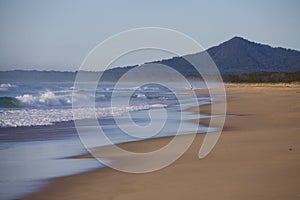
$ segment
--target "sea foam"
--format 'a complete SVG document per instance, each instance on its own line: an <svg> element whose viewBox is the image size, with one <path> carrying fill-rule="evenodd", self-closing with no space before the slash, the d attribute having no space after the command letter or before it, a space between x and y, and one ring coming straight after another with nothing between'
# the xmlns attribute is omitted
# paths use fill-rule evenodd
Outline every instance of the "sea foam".
<svg viewBox="0 0 300 200"><path fill-rule="evenodd" d="M63 122L70 121L74 120L73 113L76 112L76 120L94 118L95 116L98 118L112 116L120 116L125 113L128 112L143 110L147 110L153 108L162 108L168 106L164 104L155 104L151 105L147 104L143 104L141 105L126 106L114 107L92 108L79 108L73 109L69 108L59 109L26 109L4 110L0 110L0 127L10 127L31 126L48 125L52 125L58 122Z"/></svg>
<svg viewBox="0 0 300 200"><path fill-rule="evenodd" d="M51 91L47 91L38 96L34 96L30 94L25 94L21 96L17 96L16 99L18 99L20 102L20 106L30 106L34 107L49 106L71 105L71 97L72 96L56 95Z"/></svg>
<svg viewBox="0 0 300 200"><path fill-rule="evenodd" d="M8 83L4 83L0 84L0 91L6 91L10 88L16 87L18 86Z"/></svg>

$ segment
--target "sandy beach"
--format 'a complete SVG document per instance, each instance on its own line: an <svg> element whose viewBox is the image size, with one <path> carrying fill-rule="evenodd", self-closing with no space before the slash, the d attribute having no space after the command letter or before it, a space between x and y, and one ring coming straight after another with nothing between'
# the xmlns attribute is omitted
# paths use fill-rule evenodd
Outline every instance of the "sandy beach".
<svg viewBox="0 0 300 200"><path fill-rule="evenodd" d="M143 174L132 174L120 172L109 168L105 168L70 176L53 179L48 186L37 192L23 198L24 199L66 199L83 200L95 199L100 200L112 199L116 200L151 199L200 199L211 200L226 199L230 200L239 199L279 199L300 199L300 106L299 102L300 96L300 85L268 84L228 84L226 89L228 97L228 114L236 115L227 117L223 133L213 151L205 159L198 160L198 152L204 136L203 134L198 134L192 145L184 155L173 164L159 171ZM120 144L122 148L136 152L147 152L158 148L166 144L171 138L162 138L150 140ZM200 107L201 112L208 113L210 106ZM99 150L109 152L109 146ZM200 123L207 124L206 120L200 120Z"/></svg>

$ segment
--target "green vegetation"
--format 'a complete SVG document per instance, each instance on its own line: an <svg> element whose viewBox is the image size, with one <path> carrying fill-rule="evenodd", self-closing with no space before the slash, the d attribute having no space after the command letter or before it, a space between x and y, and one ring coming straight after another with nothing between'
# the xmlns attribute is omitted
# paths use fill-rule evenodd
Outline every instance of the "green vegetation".
<svg viewBox="0 0 300 200"><path fill-rule="evenodd" d="M224 82L241 83L276 83L281 82L283 83L300 82L300 71L296 71L298 72L258 72L248 73L236 75L223 75L223 78Z"/></svg>

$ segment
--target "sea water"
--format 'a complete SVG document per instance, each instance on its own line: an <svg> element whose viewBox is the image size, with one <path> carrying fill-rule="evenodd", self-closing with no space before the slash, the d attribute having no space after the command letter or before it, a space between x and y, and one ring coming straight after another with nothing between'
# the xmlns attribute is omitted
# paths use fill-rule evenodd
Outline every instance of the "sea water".
<svg viewBox="0 0 300 200"><path fill-rule="evenodd" d="M87 127L86 136L91 142L95 140L95 133L89 131L89 119L96 117L107 136L114 144L124 142L141 140L148 137L135 137L124 133L119 125L131 128L132 124L128 120L129 116L137 125L146 125L151 122L154 126L162 121L167 120L160 132L148 138L172 136L177 133L179 122L183 121L179 134L189 134L197 132L207 132L208 128L190 121L204 117L210 117L195 113L181 111L191 107L195 98L200 105L211 103L211 97L198 94L194 97L188 92L189 88L184 87L179 83L174 83L175 91L156 84L149 84L138 87L129 83L121 85L122 87L114 88L114 83L106 82L99 84L95 91L83 90L75 90L73 77L46 81L41 77L36 77L29 80L23 81L18 79L0 80L0 195L0 199L13 199L34 191L45 185L49 179L79 173L104 166L94 159L73 159L69 157L87 153L78 136L74 122L74 112L80 113L75 120L83 121ZM118 104L114 106L110 104L113 93L120 102L130 94L130 101L129 105ZM71 107L73 102L82 102L92 100L96 103L90 108ZM195 80L193 88L199 88L204 87L204 83ZM94 147L108 145L108 143L96 141ZM150 110L155 110L155 117L149 115ZM185 99L179 106L178 97ZM121 124L117 125L115 121L116 117ZM167 118L162 117L166 111Z"/></svg>

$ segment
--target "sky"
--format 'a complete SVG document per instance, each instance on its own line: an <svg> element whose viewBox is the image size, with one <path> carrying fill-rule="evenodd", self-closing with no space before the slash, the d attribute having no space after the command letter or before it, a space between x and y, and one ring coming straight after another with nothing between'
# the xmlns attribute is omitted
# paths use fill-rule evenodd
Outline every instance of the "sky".
<svg viewBox="0 0 300 200"><path fill-rule="evenodd" d="M49 70L72 71L77 70L89 52L98 44L110 36L129 29L143 27L162 27L177 30L189 36L206 48L217 45L235 36L240 36L250 40L271 45L300 50L300 11L300 0L237 0L177 1L145 0L119 1L111 0L107 1L85 0L0 0L0 70L12 70L16 69L31 70ZM135 64L133 59L125 60L117 64L123 65ZM165 54L146 57L151 60L158 58ZM142 62L138 58L135 62Z"/></svg>

